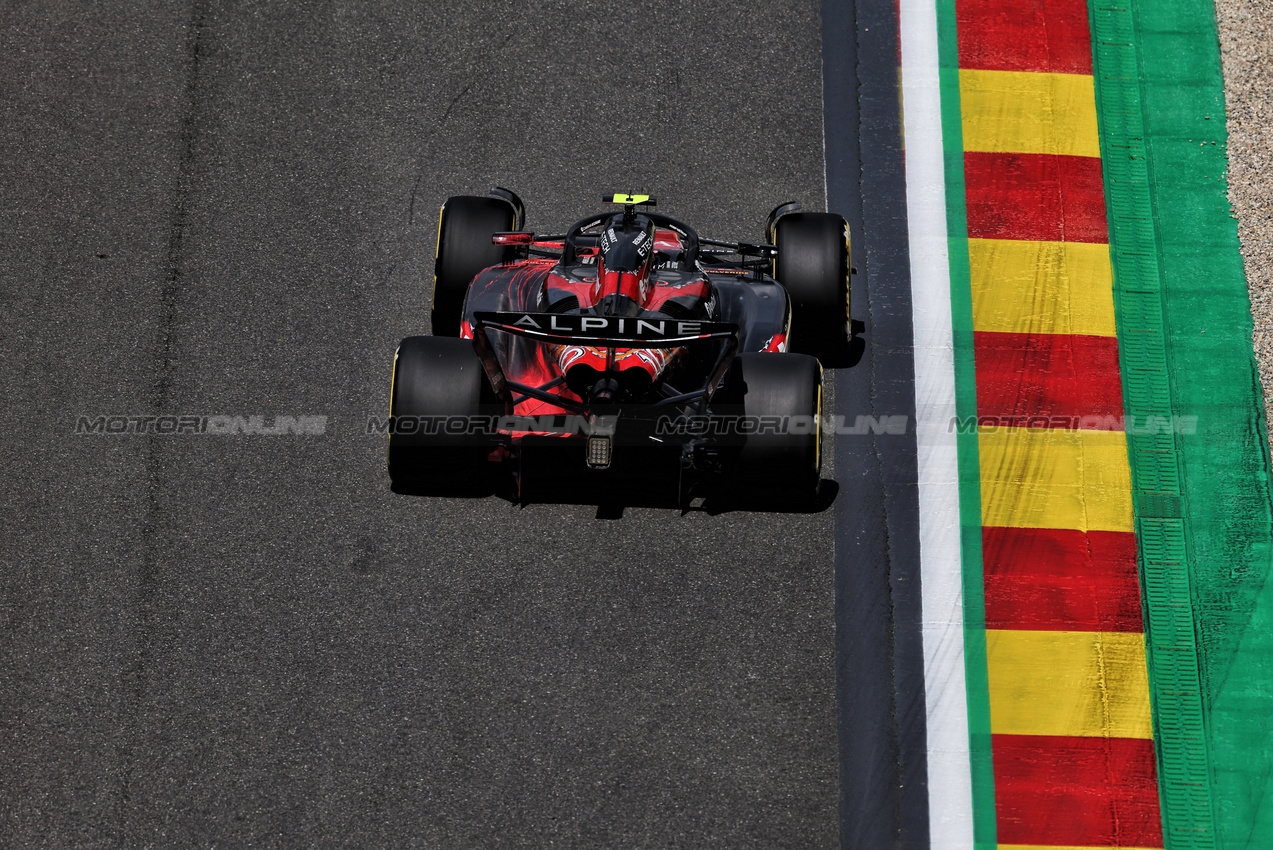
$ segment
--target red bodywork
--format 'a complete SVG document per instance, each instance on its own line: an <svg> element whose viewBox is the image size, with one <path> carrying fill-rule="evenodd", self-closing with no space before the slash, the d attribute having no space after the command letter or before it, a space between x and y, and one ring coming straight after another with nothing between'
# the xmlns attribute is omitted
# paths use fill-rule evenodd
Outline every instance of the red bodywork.
<svg viewBox="0 0 1273 850"><path fill-rule="evenodd" d="M487 269L476 278L469 294L469 305L482 304L482 309L535 310L541 296L548 302L569 295L582 310L596 307L606 296L623 295L639 306L642 314L663 311L674 297L680 310L702 310L713 294L711 285L705 275L670 275L663 280L655 267L636 272L609 272L597 261L595 274L564 274L552 259L529 259ZM501 365L510 380L538 388L582 366L599 372L616 371L621 375L632 369L644 371L643 381L653 385L684 354L684 349L613 349L613 364L609 363L607 348L581 345L551 345L508 339ZM514 413L522 417L566 413L566 409L541 399L527 398L515 404ZM683 248L680 236L674 230L658 229L655 238L655 257L675 258ZM563 383L547 391L572 403L582 400ZM461 325L461 337L471 340L474 331L467 318ZM583 257L595 256L595 252L580 252Z"/></svg>

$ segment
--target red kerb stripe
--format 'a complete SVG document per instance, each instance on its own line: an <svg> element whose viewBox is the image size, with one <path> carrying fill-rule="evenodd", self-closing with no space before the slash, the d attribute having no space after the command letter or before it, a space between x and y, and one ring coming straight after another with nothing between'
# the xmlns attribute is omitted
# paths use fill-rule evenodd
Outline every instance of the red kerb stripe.
<svg viewBox="0 0 1273 850"><path fill-rule="evenodd" d="M1153 741L1146 739L993 735L992 740L999 844L1144 847L1163 847Z"/></svg>
<svg viewBox="0 0 1273 850"><path fill-rule="evenodd" d="M1016 629L1070 631L1142 632L1143 628L1137 568L1137 547L1134 533L1003 527L985 527L982 532L986 625L988 629Z"/></svg>
<svg viewBox="0 0 1273 850"><path fill-rule="evenodd" d="M965 166L968 236L978 238L1104 243L1108 241L1100 158L1037 154L965 152Z"/></svg>
<svg viewBox="0 0 1273 850"><path fill-rule="evenodd" d="M1092 54L1090 44L1087 2L1079 0L958 0L956 11L959 46L959 65L964 68L995 70L1087 74L1092 74Z"/></svg>
<svg viewBox="0 0 1273 850"><path fill-rule="evenodd" d="M977 332L974 336L978 417L1003 417L1005 426L1023 427L1080 428L1095 430L1122 430L1121 419L1123 412L1117 338L1085 335Z"/></svg>

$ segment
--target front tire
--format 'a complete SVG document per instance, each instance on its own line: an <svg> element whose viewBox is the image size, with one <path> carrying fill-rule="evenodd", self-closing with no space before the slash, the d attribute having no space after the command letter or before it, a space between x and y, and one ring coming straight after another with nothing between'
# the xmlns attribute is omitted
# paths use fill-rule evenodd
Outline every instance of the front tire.
<svg viewBox="0 0 1273 850"><path fill-rule="evenodd" d="M494 446L489 419L503 412L469 340L416 336L403 339L396 353L390 408L392 426L388 447L388 471L395 486L418 487L431 490L468 489L480 482L487 457Z"/></svg>
<svg viewBox="0 0 1273 850"><path fill-rule="evenodd" d="M440 212L432 309L432 327L434 336L459 337L463 306L470 282L485 268L516 259L514 248L491 244L492 233L513 230L516 222L516 212L510 203L500 198L473 196L453 196L446 201Z"/></svg>
<svg viewBox="0 0 1273 850"><path fill-rule="evenodd" d="M825 365L844 360L851 337L850 253L847 223L841 216L829 213L795 213L778 218L775 229L775 243L778 249L774 276L785 288L791 300L792 313L791 334L792 350L817 357Z"/></svg>

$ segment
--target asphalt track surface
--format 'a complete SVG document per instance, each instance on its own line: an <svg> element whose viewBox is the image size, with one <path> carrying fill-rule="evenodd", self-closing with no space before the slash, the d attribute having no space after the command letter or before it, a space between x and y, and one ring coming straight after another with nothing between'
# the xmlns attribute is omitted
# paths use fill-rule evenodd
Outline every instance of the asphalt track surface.
<svg viewBox="0 0 1273 850"><path fill-rule="evenodd" d="M824 194L819 5L623 3L458 4L70 3L0 5L0 252L4 421L0 484L4 561L0 599L0 842L10 846L835 846L838 836L832 509L808 514L691 511L408 497L389 491L382 438L363 433L367 416L386 414L391 355L399 338L426 330L437 212L443 198L505 184L526 198L531 228L554 229L595 208L601 191L653 190L664 210L719 238L757 239L769 208L792 197L822 209ZM326 415L324 436L75 436L78 415Z"/></svg>
<svg viewBox="0 0 1273 850"><path fill-rule="evenodd" d="M835 444L837 480L846 497L836 500L836 650L840 753L841 844L844 848L930 847L925 683L921 604L917 444L914 426L906 434L839 436ZM900 104L898 94L899 17L894 3L824 1L823 8L824 96L828 205L849 221L854 238L853 308L865 346L856 365L834 372L836 395L844 415L901 416L916 422L914 334Z"/></svg>

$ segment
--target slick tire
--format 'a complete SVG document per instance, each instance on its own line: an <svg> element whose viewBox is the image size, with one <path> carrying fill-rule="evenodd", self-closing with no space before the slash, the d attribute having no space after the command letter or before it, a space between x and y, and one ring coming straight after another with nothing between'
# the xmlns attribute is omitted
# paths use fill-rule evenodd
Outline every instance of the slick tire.
<svg viewBox="0 0 1273 850"><path fill-rule="evenodd" d="M778 218L775 229L775 243L778 249L774 276L783 285L791 299L792 317L790 330L792 351L813 355L826 365L844 360L851 338L851 300L849 272L851 263L847 224L841 216L828 213L795 213Z"/></svg>
<svg viewBox="0 0 1273 850"><path fill-rule="evenodd" d="M432 308L432 329L435 336L459 337L463 306L469 285L477 274L487 267L515 260L514 248L492 245L492 233L515 229L516 214L511 204L500 198L472 196L454 196L447 200L441 209L435 264L435 274Z"/></svg>
<svg viewBox="0 0 1273 850"><path fill-rule="evenodd" d="M494 445L487 418L503 412L469 340L416 336L403 339L396 354L391 395L391 430L388 446L388 471L395 486L438 491L471 489L481 481L487 457Z"/></svg>
<svg viewBox="0 0 1273 850"><path fill-rule="evenodd" d="M816 358L807 355L784 353L743 353L734 360L727 385L735 403L730 409L743 412L746 425L731 477L733 488L745 496L797 503L811 502L817 497L821 467L821 366Z"/></svg>

